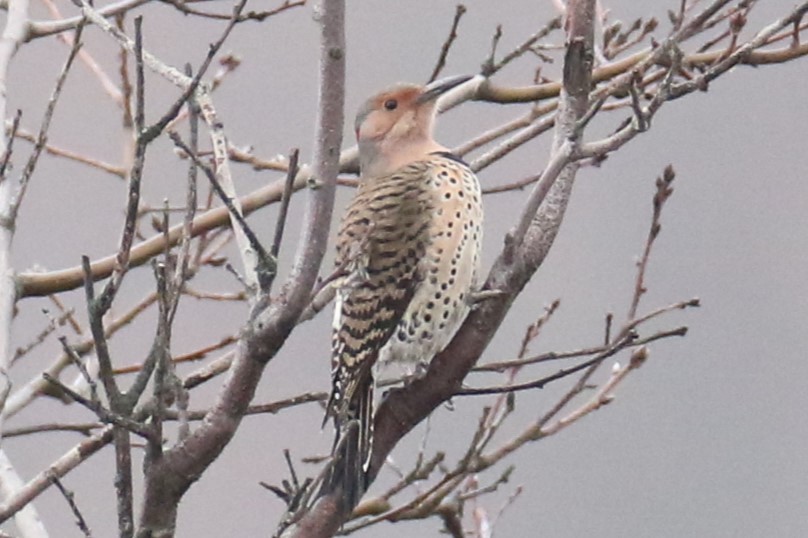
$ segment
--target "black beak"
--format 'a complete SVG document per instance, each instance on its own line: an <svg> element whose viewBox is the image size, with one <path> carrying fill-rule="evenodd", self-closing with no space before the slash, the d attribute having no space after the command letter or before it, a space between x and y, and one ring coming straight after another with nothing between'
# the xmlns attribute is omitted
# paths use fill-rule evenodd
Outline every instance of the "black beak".
<svg viewBox="0 0 808 538"><path fill-rule="evenodd" d="M435 100L441 95L467 81L474 77L467 75L461 75L442 79L431 83L426 86L425 91L416 100L416 104L421 104Z"/></svg>

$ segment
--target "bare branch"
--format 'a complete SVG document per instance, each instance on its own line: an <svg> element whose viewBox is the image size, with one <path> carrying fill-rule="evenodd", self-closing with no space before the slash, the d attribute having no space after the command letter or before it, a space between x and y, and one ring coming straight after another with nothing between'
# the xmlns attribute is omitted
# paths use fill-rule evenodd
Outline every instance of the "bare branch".
<svg viewBox="0 0 808 538"><path fill-rule="evenodd" d="M116 176L122 179L126 179L127 171L124 167L116 165L67 149L47 143L41 147L47 154L60 157L98 169ZM37 136L24 129L20 129L15 132L15 137L33 143L37 143Z"/></svg>
<svg viewBox="0 0 808 538"><path fill-rule="evenodd" d="M562 17L559 16L552 19L536 32L524 41L524 42L504 56L499 62L494 62L495 45L490 58L482 67L482 72L486 77L490 77L512 62L526 53L540 40L544 38L556 30L561 29L562 25Z"/></svg>
<svg viewBox="0 0 808 538"><path fill-rule="evenodd" d="M270 290L275 277L277 273L278 261L278 257L283 237L289 206L294 189L294 182L299 172L298 159L299 161L299 150L296 148L290 151L289 162L284 189L277 218L273 240L269 254L269 259L274 265L274 270L265 283L266 291Z"/></svg>
<svg viewBox="0 0 808 538"><path fill-rule="evenodd" d="M278 7L270 10L257 12L253 10L243 14L239 14L237 18L233 19L236 22L256 21L261 22L268 18L293 8L305 5L306 0L300 0L294 1L290 0L286 0ZM165 0L179 11L187 15L194 15L204 18L224 20L232 19L230 14L215 13L194 9L188 6L189 2L184 2L180 0Z"/></svg>
<svg viewBox="0 0 808 538"><path fill-rule="evenodd" d="M123 95L121 91L104 71L102 67L86 49L83 48L78 51L78 58L90 71L95 77L103 89L117 105L123 106ZM59 9L53 0L41 0L54 20L63 18ZM75 45L75 39L67 32L62 32L56 35L56 38L71 48ZM83 22L80 21L80 25L87 21L82 17Z"/></svg>
<svg viewBox="0 0 808 538"><path fill-rule="evenodd" d="M247 223L235 200L230 196L213 170L202 162L182 140L176 132L170 132L169 136L176 146L186 152L195 165L204 172L214 190L229 212L231 217L235 222L235 226L246 238L250 249L257 255L257 266L250 271L255 274L260 292L267 292L277 270L276 262L264 248L251 228ZM246 285L251 288L251 283L247 279Z"/></svg>
<svg viewBox="0 0 808 538"><path fill-rule="evenodd" d="M74 493L66 489L59 479L55 476L51 479L67 502L73 514L76 519L76 523L80 531L84 534L85 538L91 538L92 535L86 522L82 514L75 501Z"/></svg>
<svg viewBox="0 0 808 538"><path fill-rule="evenodd" d="M26 38L27 41L63 32L75 28L84 17L78 16L55 21L30 21L29 28ZM151 0L121 0L115 3L107 5L99 9L99 13L101 17L108 17L123 13L131 10L150 1Z"/></svg>
<svg viewBox="0 0 808 538"><path fill-rule="evenodd" d="M39 424L15 428L9 428L4 431L4 438L19 437L34 434L54 432L76 432L88 437L93 431L106 426L100 422L89 422L87 423L70 424L62 423L51 423Z"/></svg>
<svg viewBox="0 0 808 538"><path fill-rule="evenodd" d="M6 146L0 159L0 181L7 181L6 173L13 149L13 142L18 133L20 121L22 115L22 111L18 109L15 114L7 140Z"/></svg>
<svg viewBox="0 0 808 538"><path fill-rule="evenodd" d="M635 290L629 310L628 315L628 319L636 319L637 311L641 297L646 291L644 283L644 279L652 246L661 229L660 219L662 208L667 200L673 192L671 185L675 175L672 165L668 165L665 169L662 176L656 179L656 184L657 190L653 199L653 214L651 224L645 246L642 256L637 264L638 268L635 286Z"/></svg>
<svg viewBox="0 0 808 538"><path fill-rule="evenodd" d="M14 524L21 536L36 538L46 538L49 536L47 530L43 524L36 509L31 504L19 506L14 514L10 514L6 519L11 515L15 516ZM4 450L0 450L0 493L4 499L9 499L14 497L24 488L25 484ZM2 538L12 538L9 534Z"/></svg>
<svg viewBox="0 0 808 538"><path fill-rule="evenodd" d="M343 118L344 80L344 2L335 0L323 3L320 22L322 26L320 97L314 171L316 189L311 190L305 225L295 262L281 299L270 303L265 296L256 304L250 321L243 333L227 380L214 406L200 426L176 446L164 452L160 458L152 462L146 472L145 497L139 531L145 535L159 535L175 527L178 501L193 481L218 455L234 434L252 397L264 366L273 357L295 325L298 317L308 302L325 251L338 171Z"/></svg>
<svg viewBox="0 0 808 538"><path fill-rule="evenodd" d="M25 486L17 490L13 496L7 497L0 507L0 524L25 507L38 495L52 484L53 477L61 478L74 468L80 464L111 442L113 438L112 427L110 426L84 440L71 449L28 482Z"/></svg>
<svg viewBox="0 0 808 538"><path fill-rule="evenodd" d="M427 374L401 389L391 390L376 413L374 443L369 472L371 480L375 477L389 452L402 436L423 419L438 405L450 397L486 346L504 317L512 300L543 260L560 224L577 167L571 166L551 190L551 202L545 206L545 213L531 220L531 233L525 235L525 239L506 248L495 263L484 288L503 291L506 295L485 301L471 313L448 347L432 360ZM555 151L576 131L578 121L586 111L588 103L594 18L594 0L573 3L571 9L577 10L571 20L569 35L570 46L565 64L565 83L567 94L558 117ZM289 532L289 536L326 536L335 531L347 514L338 491L320 499Z"/></svg>
<svg viewBox="0 0 808 538"><path fill-rule="evenodd" d="M0 153L4 161L4 174L0 175L0 409L4 409L11 387L9 372L12 356L11 343L11 330L17 298L12 261L12 245L15 231L14 214L14 186L7 176L7 163L11 153L11 143L4 124L0 130ZM25 0L9 4L5 18L5 23L0 40L0 121L4 122L7 115L7 98L6 89L9 83L8 78L13 58L27 35L29 19L29 2ZM26 525L31 524L36 534L44 533L44 527L37 521L36 512L32 508L25 515ZM2 416L0 416L0 437L2 434Z"/></svg>
<svg viewBox="0 0 808 538"><path fill-rule="evenodd" d="M555 82L520 88L503 88L489 82L482 84L478 81L464 85L474 89L471 93L453 92L452 99L447 101L449 108L458 103L457 97L462 95L461 100L472 98L492 102L529 102L558 96L561 85ZM665 55L661 52L662 46L655 49L648 49L595 69L592 76L594 82L613 80L613 84L599 92L611 93L625 86L628 79L623 75L656 63ZM74 288L82 283L81 267L43 274L25 273L18 276L20 296L41 295ZM785 62L808 54L808 42L774 50L744 49L744 53L731 56L732 60L745 65L759 65ZM241 199L245 215L261 206L281 199L282 187L281 183L273 183ZM132 266L144 263L162 250L163 237L158 235L134 247L130 262ZM227 210L218 208L197 217L193 228L195 237L227 222ZM724 53L713 51L686 55L680 60L683 67L712 66ZM103 278L109 275L114 265L113 256L92 263L94 278ZM600 156L609 151L602 144L588 143L578 152L577 158L591 158ZM343 171L355 170L355 147L343 153L341 160ZM306 174L302 173L295 181L295 190L305 186ZM174 227L168 237L174 242L180 238L180 227ZM787 18L792 21L803 10L804 4L794 10ZM766 43L777 41L792 34L771 35ZM287 169L282 163L272 169Z"/></svg>
<svg viewBox="0 0 808 538"><path fill-rule="evenodd" d="M46 393L47 388L52 386L43 379L41 375L36 375L34 378L11 394L3 411L3 418L12 417L39 395ZM104 330L107 339L114 335L117 331L131 323L139 314L149 308L156 300L156 293L151 293L133 307L107 324ZM68 354L62 352L44 372L57 379L63 370L72 363ZM84 356L94 348L95 343L93 338L87 338L73 345L72 349L80 356ZM73 389L78 390L74 381Z"/></svg>
<svg viewBox="0 0 808 538"><path fill-rule="evenodd" d="M455 13L449 34L446 39L441 48L438 60L427 82L432 82L436 80L445 66L447 56L455 39L457 38L457 30L460 20L467 10L466 6L462 4L457 4Z"/></svg>

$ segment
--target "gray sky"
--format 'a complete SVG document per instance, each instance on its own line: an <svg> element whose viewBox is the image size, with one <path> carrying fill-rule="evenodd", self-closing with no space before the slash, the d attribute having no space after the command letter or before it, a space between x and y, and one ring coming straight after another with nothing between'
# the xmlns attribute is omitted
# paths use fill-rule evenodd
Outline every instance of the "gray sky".
<svg viewBox="0 0 808 538"><path fill-rule="evenodd" d="M650 130L596 168L581 170L566 219L551 254L516 304L483 360L514 357L524 330L550 301L561 298L561 308L531 349L535 352L567 350L599 343L607 311L624 317L632 292L635 262L647 233L655 179L670 162L678 173L647 277L646 310L698 296L703 307L663 318L653 328L691 327L687 337L652 344L650 360L618 388L615 402L557 435L528 446L480 479L490 481L509 464L517 465L511 481L479 503L494 514L518 485L525 489L496 526L497 536L598 537L655 536L808 536L807 392L808 256L808 102L805 97L808 64L804 58L786 66L738 67L702 92L665 105ZM300 146L304 161L310 158L316 103L317 29L308 6L262 25L241 25L226 46L244 61L215 94L215 103L233 143L253 146L257 155L271 156ZM265 536L283 507L256 483L285 478L281 449L290 447L296 457L327 453L332 433L320 431L321 408L311 405L276 416L248 417L231 445L187 495L181 509L177 536ZM121 181L64 160L45 159L40 166L22 212L14 250L17 268L74 266L82 253L95 258L115 251L125 193ZM422 82L429 76L455 10L453 2L350 2L348 17L348 118L368 94L397 81ZM116 109L83 65L72 72L51 132L50 142L117 163L124 139ZM475 73L487 55L496 23L504 27L500 51L508 51L553 15L551 2L470 1L445 73ZM307 390L328 389L329 317L327 313L297 330L268 368L256 401L265 402ZM198 64L222 23L195 22L159 4L143 10L146 47L171 65ZM34 129L67 49L43 39L22 49L15 62L9 92L10 106L24 109L24 126ZM112 452L109 448L65 478L96 536L111 536L115 529ZM227 335L243 323L244 305L212 305L188 299L181 306L173 349L179 354ZM482 399L456 399L453 412L444 408L435 413L427 446L457 456L471 435L481 406L491 401ZM472 103L439 119L438 138L451 147L482 127L499 125L527 108ZM77 436L49 434L3 442L22 475L29 478L79 440ZM185 174L165 139L148 156L145 198L156 205L166 196L179 203ZM486 197L485 264L490 264L527 193L520 191ZM549 154L547 135L479 175L484 186L509 182L540 170ZM568 383L517 396L517 412L502 433L502 440L551 407ZM137 362L149 345L154 317L152 313L113 342L113 353L122 365ZM78 536L64 501L50 490L36 504L53 536ZM89 413L41 401L8 423L9 427L62 418L91 420ZM44 326L45 299L26 299L15 327L15 345L23 345ZM52 340L18 366L14 380L19 385L54 358L59 344ZM380 526L364 536L436 535L439 521ZM87 47L114 76L116 51L107 36L88 28ZM129 276L117 309L120 313L154 285L147 269ZM176 95L166 83L151 75L148 109L153 120ZM756 10L749 27L757 29L792 7L792 2L770 1ZM279 176L239 167L238 188L245 193ZM643 9L635 2L606 0L612 19L631 20ZM207 271L196 287L225 291L237 287L224 273ZM499 82L527 83L532 76L530 60L502 72ZM295 199L282 261L290 261L302 204ZM394 457L405 465L423 436L423 426L404 441ZM250 221L270 239L275 208L259 212ZM217 390L215 382L192 395L192 409L206 406ZM602 135L623 117L614 115L592 127ZM523 372L523 380L556 371L551 367ZM665 3L659 1L655 13L666 28ZM81 294L72 292L66 300L81 311ZM343 190L338 197L337 215L351 194ZM468 384L483 385L495 380L471 376ZM596 380L603 381L612 366L609 362Z"/></svg>

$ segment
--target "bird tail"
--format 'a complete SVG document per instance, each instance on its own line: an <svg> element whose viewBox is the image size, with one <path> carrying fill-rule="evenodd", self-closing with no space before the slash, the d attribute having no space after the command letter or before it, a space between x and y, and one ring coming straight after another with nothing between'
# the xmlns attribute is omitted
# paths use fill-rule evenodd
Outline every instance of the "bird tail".
<svg viewBox="0 0 808 538"><path fill-rule="evenodd" d="M323 493L329 493L341 490L347 513L357 506L369 484L369 469L373 438L373 417L374 383L371 378L369 383L365 383L365 387L359 387L351 394L344 413L335 415L336 435L333 449L330 470L323 484Z"/></svg>

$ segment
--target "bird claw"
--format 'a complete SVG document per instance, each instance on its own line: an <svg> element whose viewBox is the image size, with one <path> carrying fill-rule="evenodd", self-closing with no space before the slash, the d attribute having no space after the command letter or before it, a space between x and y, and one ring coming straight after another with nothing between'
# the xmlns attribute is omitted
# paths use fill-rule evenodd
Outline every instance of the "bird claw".
<svg viewBox="0 0 808 538"><path fill-rule="evenodd" d="M417 361L413 369L411 371L408 367L407 371L408 370L402 378L402 386L406 386L415 381L425 376L428 371L429 363L424 361Z"/></svg>
<svg viewBox="0 0 808 538"><path fill-rule="evenodd" d="M427 373L429 366L429 361L419 360L416 364L414 372L412 373L412 377L416 379L423 377Z"/></svg>
<svg viewBox="0 0 808 538"><path fill-rule="evenodd" d="M473 309L477 307L481 302L492 299L501 297L507 295L505 291L497 289L490 290L480 290L472 293L468 296L468 300L469 306Z"/></svg>

